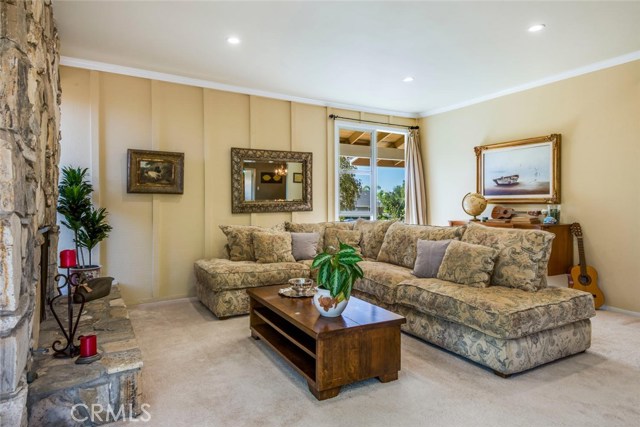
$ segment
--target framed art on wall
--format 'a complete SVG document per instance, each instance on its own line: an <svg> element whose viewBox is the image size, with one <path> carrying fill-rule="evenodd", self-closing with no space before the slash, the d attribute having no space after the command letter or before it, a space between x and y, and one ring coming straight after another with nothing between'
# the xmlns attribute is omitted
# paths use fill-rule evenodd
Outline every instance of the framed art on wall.
<svg viewBox="0 0 640 427"><path fill-rule="evenodd" d="M127 152L127 193L152 193L183 194L184 180L184 153L159 151L139 150L129 149Z"/></svg>
<svg viewBox="0 0 640 427"><path fill-rule="evenodd" d="M491 203L560 203L560 133L551 135L474 147L477 166L477 192L481 194Z"/></svg>

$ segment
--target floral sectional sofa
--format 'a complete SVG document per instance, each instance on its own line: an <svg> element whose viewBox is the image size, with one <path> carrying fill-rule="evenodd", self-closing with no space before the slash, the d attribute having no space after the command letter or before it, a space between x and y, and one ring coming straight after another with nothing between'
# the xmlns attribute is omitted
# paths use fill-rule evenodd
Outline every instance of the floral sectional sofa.
<svg viewBox="0 0 640 427"><path fill-rule="evenodd" d="M257 262L253 244L254 233L273 233L282 236L283 232L320 234L317 250L335 244L336 239L359 246L364 259L360 264L365 276L354 284L353 295L407 317L404 331L490 368L500 375L507 376L589 349L591 341L591 319L595 314L592 295L569 288L548 288L546 282L547 265L554 235L543 231L494 228L472 223L462 227L442 227L409 225L399 222L359 220L353 223L284 224L270 229L247 226L221 226L228 239L229 259L198 260L195 265L198 298L219 318L249 313L246 288L285 283L289 278L311 276L310 259L295 261L292 257L285 262ZM434 261L425 247L437 246L438 242L447 247L434 277L416 277L425 260Z"/></svg>

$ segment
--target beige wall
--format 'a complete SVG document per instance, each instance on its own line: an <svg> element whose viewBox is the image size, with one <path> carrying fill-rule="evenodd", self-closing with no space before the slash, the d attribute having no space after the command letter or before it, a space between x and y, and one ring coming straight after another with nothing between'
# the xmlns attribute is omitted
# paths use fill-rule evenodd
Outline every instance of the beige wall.
<svg viewBox="0 0 640 427"><path fill-rule="evenodd" d="M115 230L101 245L100 260L107 274L116 278L121 284L124 298L130 303L181 297L194 294L193 262L198 259L223 255L226 241L218 226L222 224L241 224L272 225L279 221L314 222L327 220L333 216L333 165L334 123L326 117L332 113L355 118L414 126L415 120L334 109L99 72L61 66L63 137L62 141L63 165L72 163L90 167L97 195L96 201L110 212L109 220ZM307 212L252 214L231 214L230 173L230 147L304 151L313 153L313 211ZM144 194L126 194L126 152L128 148L185 152L185 182L183 195Z"/></svg>
<svg viewBox="0 0 640 427"><path fill-rule="evenodd" d="M640 312L640 222L636 219L640 211L640 61L625 64L457 110L421 119L424 161L426 167L430 224L446 224L448 219L467 218L461 208L461 199L467 192L474 191L476 187L474 146L556 133L562 133L561 172L561 222L579 222L583 228L587 263L594 266L600 274L600 286L605 294L608 306Z"/></svg>

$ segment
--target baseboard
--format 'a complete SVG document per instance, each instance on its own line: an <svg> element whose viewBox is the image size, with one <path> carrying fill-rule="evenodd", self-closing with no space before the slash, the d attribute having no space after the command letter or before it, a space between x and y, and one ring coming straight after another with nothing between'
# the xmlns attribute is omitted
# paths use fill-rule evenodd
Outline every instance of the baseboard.
<svg viewBox="0 0 640 427"><path fill-rule="evenodd" d="M182 301L198 301L198 297L185 294L181 295L177 295L159 298L152 298L141 300L135 303L130 303L126 305L129 307L140 306L150 304L154 304L156 305L172 303Z"/></svg>
<svg viewBox="0 0 640 427"><path fill-rule="evenodd" d="M640 312L633 311L627 310L622 309L605 305L604 305L599 308L602 310L609 311L617 313L629 315L629 316L640 317Z"/></svg>

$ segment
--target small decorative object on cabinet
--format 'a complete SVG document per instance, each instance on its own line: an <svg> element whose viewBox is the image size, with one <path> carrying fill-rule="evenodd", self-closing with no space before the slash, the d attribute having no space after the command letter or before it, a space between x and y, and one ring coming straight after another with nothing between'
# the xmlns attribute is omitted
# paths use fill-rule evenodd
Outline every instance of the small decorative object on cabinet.
<svg viewBox="0 0 640 427"><path fill-rule="evenodd" d="M357 263L363 260L361 256L357 254L356 249L348 244L340 243L339 249L333 253L323 252L315 257L312 264L312 269L318 269L318 274L317 281L319 285L317 293L314 295L313 300L314 305L321 315L327 317L339 317L346 307L352 290L353 284L357 279L363 277L363 271Z"/></svg>
<svg viewBox="0 0 640 427"><path fill-rule="evenodd" d="M465 213L473 217L473 221L478 221L477 216L481 214L486 209L487 205L487 201L482 195L478 193L474 193L470 192L465 195L462 200L462 207Z"/></svg>

